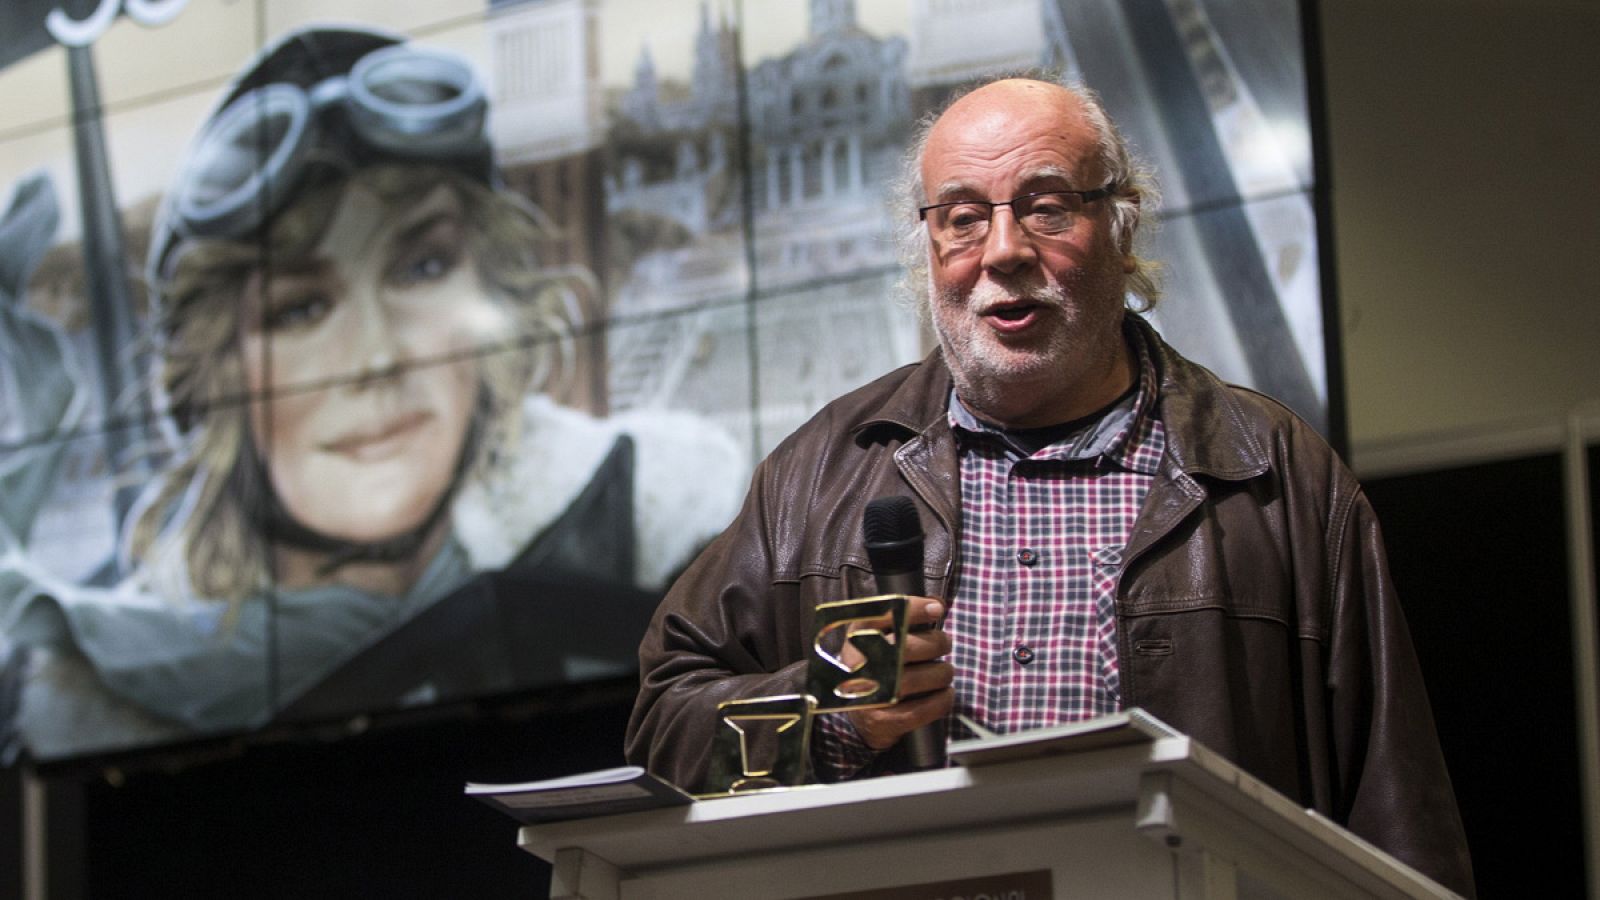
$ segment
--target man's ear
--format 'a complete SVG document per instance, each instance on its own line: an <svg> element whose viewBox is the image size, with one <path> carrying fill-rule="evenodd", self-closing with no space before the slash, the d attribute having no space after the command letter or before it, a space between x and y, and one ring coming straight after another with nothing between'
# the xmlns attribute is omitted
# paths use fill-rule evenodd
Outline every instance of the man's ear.
<svg viewBox="0 0 1600 900"><path fill-rule="evenodd" d="M1132 244L1140 222L1140 198L1136 196L1131 199L1134 209L1131 222L1120 237L1120 244L1119 249L1123 258L1123 269L1126 274L1132 274L1138 267L1138 261L1133 252Z"/></svg>

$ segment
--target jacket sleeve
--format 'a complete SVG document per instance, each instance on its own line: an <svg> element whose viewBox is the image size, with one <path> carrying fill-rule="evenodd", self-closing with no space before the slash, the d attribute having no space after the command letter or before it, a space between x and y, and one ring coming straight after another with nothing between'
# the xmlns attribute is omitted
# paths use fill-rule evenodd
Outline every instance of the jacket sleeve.
<svg viewBox="0 0 1600 900"><path fill-rule="evenodd" d="M704 550L672 587L655 614L639 649L640 691L627 728L625 747L627 759L689 790L699 790L706 775L719 704L734 699L801 693L804 682L803 635L812 618L802 607L797 580L777 577L769 501L776 483L770 459L758 468L751 490L736 520Z"/></svg>
<svg viewBox="0 0 1600 900"><path fill-rule="evenodd" d="M1337 510L1330 534L1333 596L1328 683L1330 734L1336 777L1335 813L1352 831L1440 883L1470 898L1476 894L1464 831L1436 732L1421 672L1389 572L1380 530L1367 498L1358 489L1350 493L1345 509Z"/></svg>

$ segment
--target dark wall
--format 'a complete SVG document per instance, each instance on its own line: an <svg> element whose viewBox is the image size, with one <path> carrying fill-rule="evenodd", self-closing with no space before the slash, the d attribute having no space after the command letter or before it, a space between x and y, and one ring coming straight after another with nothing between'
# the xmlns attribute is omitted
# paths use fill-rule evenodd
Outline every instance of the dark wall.
<svg viewBox="0 0 1600 900"><path fill-rule="evenodd" d="M1582 897L1584 892L1582 824L1578 779L1578 753L1561 458L1551 455L1422 474L1369 480L1365 485L1383 526L1393 572L1428 685L1433 710L1462 813L1481 897Z"/></svg>
<svg viewBox="0 0 1600 900"><path fill-rule="evenodd" d="M14 767L0 769L0 897L20 896L22 889L22 827L21 772Z"/></svg>
<svg viewBox="0 0 1600 900"><path fill-rule="evenodd" d="M632 680L562 697L484 707L471 717L376 727L368 733L320 744L304 741L253 746L241 755L188 765L179 771L143 770L60 779L80 792L83 811L81 896L97 898L469 897L488 898L544 897L548 890L549 866L515 846L516 822L461 793L465 781L522 781L620 765L622 734L633 693ZM51 897L75 896L72 871L52 873L68 880Z"/></svg>

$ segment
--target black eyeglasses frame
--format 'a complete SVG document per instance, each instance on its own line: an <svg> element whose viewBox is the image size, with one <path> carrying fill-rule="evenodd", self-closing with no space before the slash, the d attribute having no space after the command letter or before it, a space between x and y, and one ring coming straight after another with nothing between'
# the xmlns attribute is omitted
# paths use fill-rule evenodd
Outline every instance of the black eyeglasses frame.
<svg viewBox="0 0 1600 900"><path fill-rule="evenodd" d="M1005 201L992 201L965 199L944 202L917 208L919 221L925 221L929 211L969 203L986 204L990 209L990 218L995 208L1001 206L1008 206L1012 209L1013 215L1017 215L1016 203L1046 195L1070 194L1078 196L1081 203L1084 204L1113 195L1119 185L1113 181L1097 189L1082 191L1061 189L1031 192Z"/></svg>

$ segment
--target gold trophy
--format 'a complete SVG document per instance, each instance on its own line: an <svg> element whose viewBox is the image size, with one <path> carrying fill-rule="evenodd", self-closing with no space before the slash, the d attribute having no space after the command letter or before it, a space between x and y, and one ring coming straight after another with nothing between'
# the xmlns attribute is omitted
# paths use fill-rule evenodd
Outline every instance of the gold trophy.
<svg viewBox="0 0 1600 900"><path fill-rule="evenodd" d="M707 780L701 799L770 790L782 790L806 784L809 779L809 741L813 717L896 704L907 632L907 596L900 593L822 603L816 609L817 627L806 675L806 693L732 700L719 704L720 726L714 736ZM841 651L846 642L860 654L860 663L846 663Z"/></svg>

